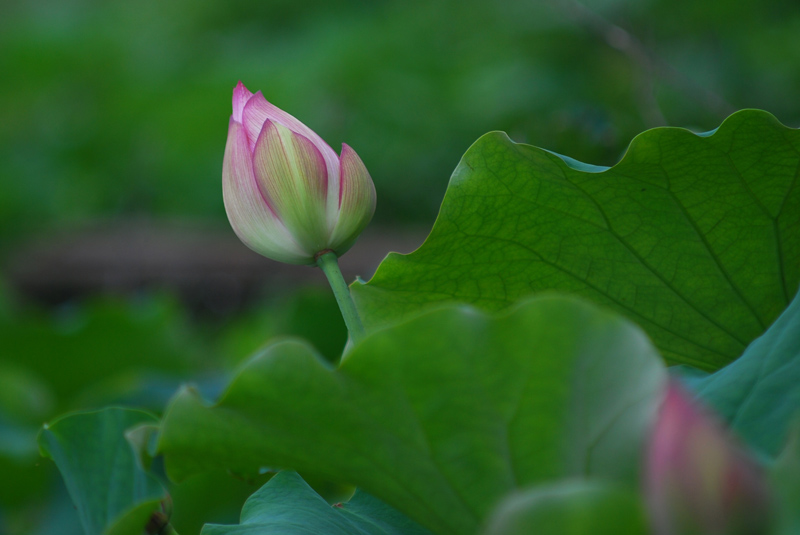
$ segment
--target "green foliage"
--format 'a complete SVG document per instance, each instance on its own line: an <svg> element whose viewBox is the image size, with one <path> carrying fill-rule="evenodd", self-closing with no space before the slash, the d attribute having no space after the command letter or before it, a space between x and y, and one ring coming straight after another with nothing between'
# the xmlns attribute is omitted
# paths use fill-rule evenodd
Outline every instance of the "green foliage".
<svg viewBox="0 0 800 535"><path fill-rule="evenodd" d="M83 304L72 304L47 314L20 312L12 317L0 320L0 351L8 365L23 370L47 389L49 410L39 415L49 417L54 409L63 411L76 408L86 408L87 397L94 397L93 402L107 403L109 399L89 395L88 388L101 389L103 383L110 382L119 387L118 381L124 381L139 373L175 375L188 373L192 359L202 362L198 343L193 341L174 302L163 299L146 299L136 303L116 299L105 299Z"/></svg>
<svg viewBox="0 0 800 535"><path fill-rule="evenodd" d="M240 315L220 333L220 353L227 361L227 365L235 365L250 357L276 337L287 336L302 338L310 343L327 359L332 362L338 361L347 339L347 331L335 299L330 289L322 287L308 287L296 289L288 294L281 295L260 306Z"/></svg>
<svg viewBox="0 0 800 535"><path fill-rule="evenodd" d="M736 359L753 339L762 334L788 304L800 284L800 186L796 180L800 159L800 131L786 128L767 113L750 110L733 114L711 135L697 136L683 129L663 128L650 130L636 137L622 161L610 169L588 166L535 147L516 144L500 133L486 134L468 150L452 177L438 220L423 247L408 255L390 254L367 285L356 283L351 289L368 328L383 325L413 313L426 305L451 301L468 302L488 310L501 310L525 295L550 289L581 295L616 310L642 326L668 361L714 370Z"/></svg>
<svg viewBox="0 0 800 535"><path fill-rule="evenodd" d="M0 478L0 533L67 533L69 520L60 520L59 492L53 484L58 476L52 463L41 462L35 437L43 422L69 410L95 408L110 404L134 404L159 412L188 373L199 373L208 363L193 332L188 327L183 310L172 300L154 297L128 301L120 299L98 299L83 303L73 303L51 311L34 310L8 303L0 317L0 470L4 477ZM72 505L66 512L72 514Z"/></svg>
<svg viewBox="0 0 800 535"><path fill-rule="evenodd" d="M506 130L512 137L590 162L614 163L630 138L649 127L665 124L712 128L732 109L753 106L768 108L790 125L800 120L796 94L800 48L795 38L800 14L792 0L774 0L767 9L756 0L680 4L669 0L581 2L590 12L588 19L569 2L510 2L398 0L321 2L192 0L142 0L134 4L111 2L5 0L0 25L0 111L0 230L3 239L85 218L136 214L185 215L225 218L219 197L219 175L232 87L239 78L314 127L337 151L342 140L356 148L375 178L380 199L378 218L429 221L435 214L453 164L469 142L490 129Z"/></svg>
<svg viewBox="0 0 800 535"><path fill-rule="evenodd" d="M347 336L330 290L309 288L290 293L229 320L222 328L188 322L187 311L165 295L142 296L130 300L106 298L68 304L52 311L30 310L0 301L0 352L3 356L0 366L0 471L4 476L0 482L0 533L65 534L77 522L71 505L61 506L60 494L53 484L58 476L54 464L41 461L35 437L43 422L69 410L97 408L107 405L140 407L159 414L181 383L191 378L211 397L227 382L227 370L276 336L290 334L306 337L330 359L338 359ZM220 472L203 475L169 488L176 505L175 526L180 533L198 533L205 521L234 522L244 501L264 480L240 480Z"/></svg>
<svg viewBox="0 0 800 535"><path fill-rule="evenodd" d="M73 502L76 506L85 535L141 535L152 513L161 509L162 503L167 497L163 486L150 475L144 472L125 436L126 430L138 424L156 422L156 418L148 413L126 409L109 408L94 412L75 413L60 418L44 427L39 437L39 444L43 454L53 460L59 468Z"/></svg>
<svg viewBox="0 0 800 535"><path fill-rule="evenodd" d="M36 500L48 488L48 484L55 475L49 471L36 466L41 463L36 444L36 438L38 426L11 420L0 413L0 471L3 475L3 480L0 486L0 504L12 510L18 510L26 504Z"/></svg>
<svg viewBox="0 0 800 535"><path fill-rule="evenodd" d="M643 333L613 313L602 311L568 298L540 297L500 317L488 317L469 308L447 308L431 312L393 328L373 333L346 356L340 368L334 369L305 344L287 341L272 346L243 366L218 404L210 408L189 389L177 394L163 420L159 448L164 454L168 473L179 479L205 468L222 465L237 472L253 472L262 467L286 467L356 484L438 533L468 533L476 531L500 498L517 487L569 476L594 475L631 482L637 481L639 453L644 434L658 402L665 371Z"/></svg>
<svg viewBox="0 0 800 535"><path fill-rule="evenodd" d="M179 311L160 305L129 309L112 300L62 311L60 316L17 315L0 302L0 348L10 356L0 367L0 466L12 479L5 484L27 496L42 487L41 478L30 478L33 423L59 409L112 403L139 404L160 410L178 375L200 377L200 387L183 387L172 399L160 424L149 413L115 408L63 417L40 432L40 448L58 465L87 535L137 535L166 497L164 488L142 469L159 449L171 477L190 480L172 486L183 510L175 518L194 532L206 520L205 535L281 530L290 533L418 533L510 535L526 533L646 533L640 488L643 448L661 399L666 370L650 338L669 361L683 363L683 373L750 444L772 458L784 447L788 425L800 405L800 296L784 311L800 280L800 193L796 180L800 135L763 112L749 110L733 115L712 133L697 135L681 129L655 129L638 136L619 165L601 169L491 133L476 141L457 168L431 236L415 254L388 256L371 281L352 287L371 333L338 359L345 335L329 296L310 292L280 301L201 339L229 352L228 361L213 362L188 339ZM797 527L796 436L771 470L778 535L787 535ZM227 378L222 372L206 382L201 371L239 361L258 346L264 349L242 363L216 405L206 401ZM362 488L342 507L331 507L317 492L326 485L355 484ZM316 493L294 472L282 472L248 499L237 526L229 513L278 467L301 471L317 489ZM301 334L313 343L289 338L263 347L264 338L281 333ZM41 533L59 531L54 517L37 525ZM221 483L223 469L238 477L236 486ZM56 496L49 511L64 513ZM709 375L687 364L715 370Z"/></svg>
<svg viewBox="0 0 800 535"><path fill-rule="evenodd" d="M168 488L173 501L173 513L170 522L177 532L183 535L200 533L204 524L209 523L233 524L238 521L241 508L247 498L259 489L262 484L269 479L269 474L253 478L244 478L221 469L199 474L179 483L171 483Z"/></svg>
<svg viewBox="0 0 800 535"><path fill-rule="evenodd" d="M9 0L0 9L0 257L5 258L32 234L99 218L170 216L224 219L218 182L232 87L239 78L316 129L337 150L343 140L358 150L375 180L379 194L378 221L429 221L434 215L453 165L467 144L489 129L507 130L510 138L606 166L616 162L632 135L657 124L684 125L699 131L715 127L732 108L766 106L786 124L799 124L800 16L795 0L704 2L598 0L494 3L477 0L289 1L195 0L119 2ZM693 381L749 443L772 458L783 447L798 398L798 303L768 328L789 302L800 280L797 185L780 182L796 175L798 133L757 112L744 112L704 139L676 130L650 131L637 138L624 161L607 171L494 135L481 138L458 171L433 234L424 249L405 260L391 257L367 286L355 286L368 322L385 326L455 299L494 312L540 290L565 290L617 310L645 330L668 360L720 371ZM595 395L579 399L559 390L616 389L620 398L633 395L634 374L612 356L580 387L560 374L582 369L551 346L527 348L544 362L521 373L543 392L527 420L533 448L515 482L500 489L490 465L509 472L498 447L486 448L502 418L488 400L517 369L511 347L543 333L510 334L498 355L474 341L508 320L449 310L455 327L429 326L426 336L399 342L414 322L377 335L372 350L357 348L340 369L333 370L306 345L277 345L245 366L220 407L208 409L185 391L169 417L209 415L208 424L252 427L277 418L284 427L275 446L270 428L258 436L256 453L250 436L200 437L190 456L171 460L177 471L230 458L257 469L275 447L286 461L336 479L376 481L376 496L406 496L367 464L345 458L379 443L386 466L415 478L407 500L421 517L440 507L453 526L464 509L489 519L497 503L518 504L509 489L550 500L548 510L519 507L517 521L544 516L591 522L610 501L577 483L574 496L549 481L581 473L560 456L577 456L589 439L554 430L576 420L579 406L605 414ZM227 370L280 333L302 337L331 363L337 361L346 336L331 299L305 293L235 319L220 331L206 323L188 330L181 308L162 302L93 302L62 307L50 314L16 310L0 279L0 533L75 534L73 506L52 487L54 465L37 458L35 434L42 422L66 410L116 404L141 406L158 413L181 380L194 380L206 398L227 380ZM171 486L181 533L198 533L202 522L233 523L243 501L264 479L219 470ZM773 468L783 535L798 532L797 438ZM66 418L49 429L54 455L77 460L93 435L77 436ZM599 441L631 458L621 471L632 472L639 452L639 422ZM541 189L534 192L482 189L510 170L521 180L535 173ZM117 529L135 531L154 503L146 500L117 516ZM672 202L664 189L636 185L664 172L687 183ZM110 466L97 456L97 468L67 473L78 487ZM296 383L280 384L261 375L279 364ZM593 531L633 518L623 513L596 521ZM426 499L438 489L446 501L464 490L468 505ZM678 222L682 211L694 218L699 233ZM416 450L396 446L407 436L417 437ZM658 171L643 172L661 147ZM431 449L413 432L432 431ZM261 412L263 399L279 409L274 416ZM335 382L332 406L321 389ZM445 243L440 239L460 232L470 236ZM215 461L202 446L220 445ZM483 235L507 240L487 245ZM298 416L314 412L313 426ZM500 174L485 173L498 162Z"/></svg>
<svg viewBox="0 0 800 535"><path fill-rule="evenodd" d="M557 483L541 485L512 495L500 503L485 531L485 535L576 535L647 535L648 531L641 500L629 490L604 482L588 480L567 480Z"/></svg>
<svg viewBox="0 0 800 535"><path fill-rule="evenodd" d="M36 467L40 459L36 442L39 422L53 410L53 396L47 385L43 383L35 373L23 367L6 362L0 362L0 472L3 476L0 486L0 503L11 507L18 508L42 492L45 487L51 472Z"/></svg>
<svg viewBox="0 0 800 535"><path fill-rule="evenodd" d="M200 535L229 535L259 533L281 533L286 535L323 533L333 535L429 535L427 531L373 497L359 491L348 502L331 506L319 495L296 473L284 471L279 473L248 499L244 506L239 526L206 525Z"/></svg>
<svg viewBox="0 0 800 535"><path fill-rule="evenodd" d="M777 461L772 467L771 476L774 485L777 515L777 525L775 533L779 535L791 535L800 532L800 419L797 419L784 449Z"/></svg>
<svg viewBox="0 0 800 535"><path fill-rule="evenodd" d="M698 395L710 403L750 445L771 456L775 456L785 444L789 424L796 418L800 417L800 293L787 309L763 335L751 344L740 358L717 372L691 384Z"/></svg>

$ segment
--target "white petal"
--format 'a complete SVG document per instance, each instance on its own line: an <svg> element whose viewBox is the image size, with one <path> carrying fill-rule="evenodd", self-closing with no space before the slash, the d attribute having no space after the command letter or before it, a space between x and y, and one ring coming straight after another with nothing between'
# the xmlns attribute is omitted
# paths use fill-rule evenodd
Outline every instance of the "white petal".
<svg viewBox="0 0 800 535"><path fill-rule="evenodd" d="M243 127L232 116L229 126L228 138L223 163L223 198L228 218L235 232L245 245L262 255L283 262L297 264L309 264L315 261L302 251L282 223L277 217L258 187L253 169L252 159Z"/></svg>
<svg viewBox="0 0 800 535"><path fill-rule="evenodd" d="M326 165L327 171L329 204L328 209L329 214L328 219L329 228L333 227L339 209L333 201L339 190L339 159L335 152L318 134L291 115L268 102L259 91L252 96L245 105L243 112L243 119L251 151L255 149L255 144L266 120L269 120L305 137L313 143L322 155Z"/></svg>
<svg viewBox="0 0 800 535"><path fill-rule="evenodd" d="M376 194L373 182L363 162L353 149L343 143L340 161L340 191L338 196L339 210L338 219L330 240L331 248L340 256L349 249L372 218L376 204Z"/></svg>
<svg viewBox="0 0 800 535"><path fill-rule="evenodd" d="M259 188L269 200L274 212L280 219L302 249L311 256L327 248L329 234L326 217L327 177L324 159L315 145L305 137L267 119L257 141L253 157L253 167Z"/></svg>

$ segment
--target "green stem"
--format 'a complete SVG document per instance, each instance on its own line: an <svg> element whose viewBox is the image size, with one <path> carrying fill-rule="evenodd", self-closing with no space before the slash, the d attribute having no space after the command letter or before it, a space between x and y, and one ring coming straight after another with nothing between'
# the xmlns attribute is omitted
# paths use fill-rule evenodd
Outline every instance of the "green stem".
<svg viewBox="0 0 800 535"><path fill-rule="evenodd" d="M351 337L355 344L365 336L365 331L362 323L357 311L348 287L339 268L336 253L329 251L317 257L317 265L325 274L333 291L342 315Z"/></svg>

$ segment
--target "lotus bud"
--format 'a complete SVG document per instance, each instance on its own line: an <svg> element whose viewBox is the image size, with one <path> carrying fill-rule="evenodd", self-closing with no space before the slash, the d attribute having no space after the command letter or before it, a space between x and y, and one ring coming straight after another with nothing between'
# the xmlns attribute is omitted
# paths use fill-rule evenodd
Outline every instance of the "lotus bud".
<svg viewBox="0 0 800 535"><path fill-rule="evenodd" d="M697 403L679 384L672 382L668 388L648 446L645 479L645 492L655 535L716 535L768 533L769 517L769 493L765 477L759 465L711 412Z"/></svg>
<svg viewBox="0 0 800 535"><path fill-rule="evenodd" d="M266 257L292 264L314 264L319 253L331 251L340 256L350 248L371 219L375 209L376 195L372 179L360 158L348 145L343 144L340 157L313 131L295 118L268 102L260 92L253 94L240 81L233 91L233 111L230 121L223 166L223 198L229 220L237 236L250 248Z"/></svg>

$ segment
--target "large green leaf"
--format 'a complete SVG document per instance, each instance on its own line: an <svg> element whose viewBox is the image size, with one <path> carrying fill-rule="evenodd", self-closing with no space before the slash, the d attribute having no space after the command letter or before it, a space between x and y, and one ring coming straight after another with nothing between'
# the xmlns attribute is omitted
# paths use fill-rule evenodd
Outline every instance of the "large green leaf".
<svg viewBox="0 0 800 535"><path fill-rule="evenodd" d="M128 428L144 423L152 423L158 420L153 415L137 410L109 408L100 411L75 413L60 418L43 428L38 439L42 454L52 459L60 470L71 498L77 509L85 535L141 535L153 512L159 510L166 494L161 484L141 468L130 445L123 434Z"/></svg>
<svg viewBox="0 0 800 535"><path fill-rule="evenodd" d="M643 506L638 495L627 489L621 488L607 482L584 480L568 480L538 486L512 495L504 500L493 514L484 535L588 535L644 535L648 533Z"/></svg>
<svg viewBox="0 0 800 535"><path fill-rule="evenodd" d="M739 359L715 373L692 382L692 386L700 397L704 398L722 414L734 429L754 447L770 455L776 455L785 442L788 424L800 415L800 294L797 295L789 307L763 335L751 344Z"/></svg>
<svg viewBox="0 0 800 535"><path fill-rule="evenodd" d="M635 137L622 161L610 168L592 167L532 146L517 144L498 131L481 137L466 153L452 176L437 222L423 246L409 255L389 254L368 284L357 283L351 288L368 328L386 324L433 302L468 302L491 311L505 308L524 295L552 289L578 294L617 310L644 328L668 361L714 370L733 360L777 318L797 290L800 277L800 186L796 183L800 160L800 130L786 128L766 112L747 110L731 115L714 133L700 136L679 128L656 128Z"/></svg>
<svg viewBox="0 0 800 535"><path fill-rule="evenodd" d="M357 491L349 502L332 506L319 495L296 473L285 471L279 473L248 499L242 510L240 525L227 526L219 525L206 525L200 535L229 535L263 533L280 533L286 535L310 535L315 534L344 535L425 535L430 533L391 508L361 491Z"/></svg>
<svg viewBox="0 0 800 535"><path fill-rule="evenodd" d="M189 388L178 394L164 416L159 444L170 476L180 478L208 467L221 465L240 473L265 467L282 467L355 484L437 533L475 533L498 500L515 488L567 476L593 475L636 482L641 442L658 403L665 370L643 332L619 316L567 297L541 296L499 317L489 317L468 307L446 307L370 335L353 350L336 370L306 344L290 340L278 343L245 364L219 402L210 408Z"/></svg>

